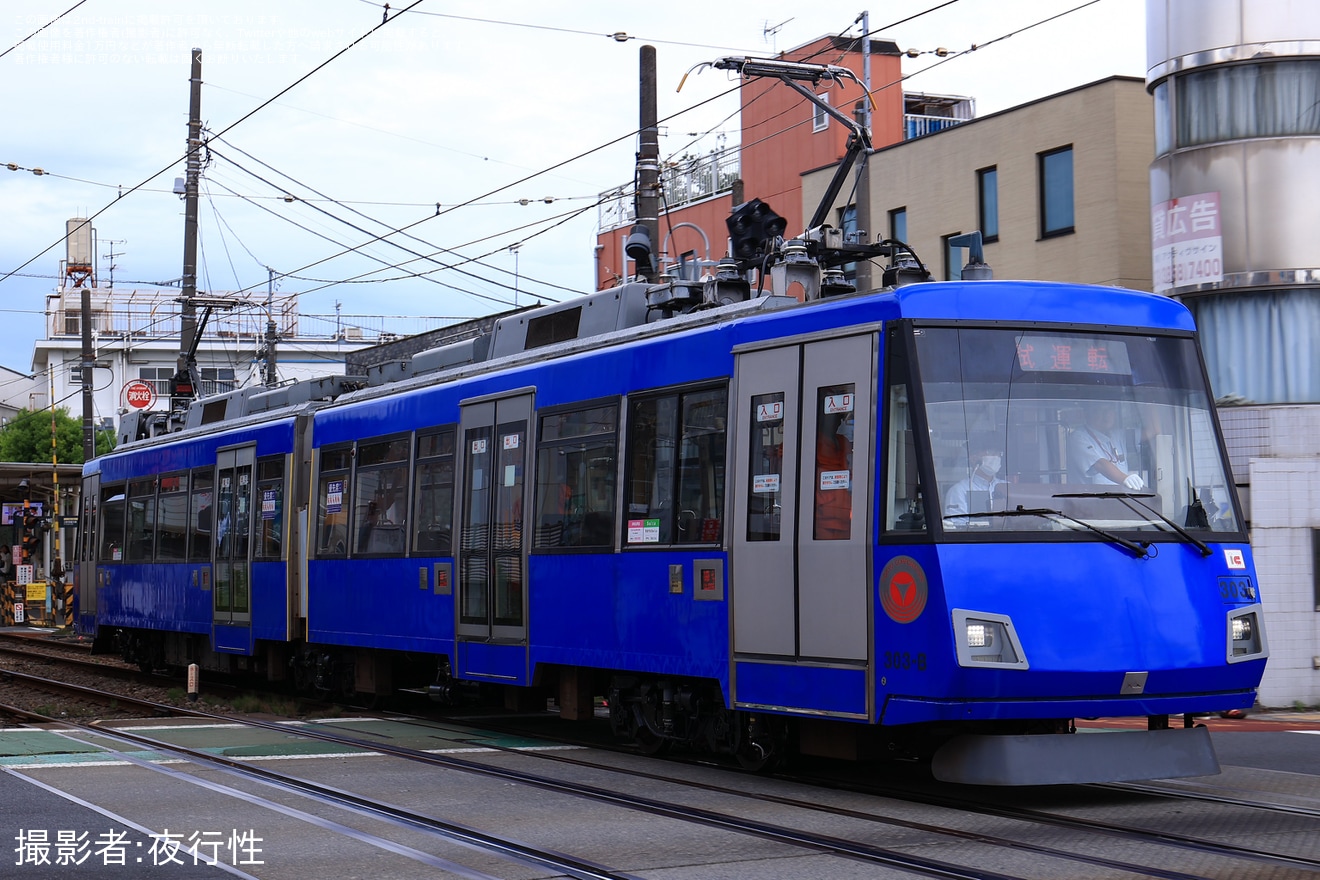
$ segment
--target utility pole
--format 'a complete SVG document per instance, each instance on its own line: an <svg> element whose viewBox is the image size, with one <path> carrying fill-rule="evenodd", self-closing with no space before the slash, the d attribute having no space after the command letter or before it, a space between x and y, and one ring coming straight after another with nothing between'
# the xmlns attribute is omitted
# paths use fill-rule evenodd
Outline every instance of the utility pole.
<svg viewBox="0 0 1320 880"><path fill-rule="evenodd" d="M267 319L265 342L265 386L272 387L277 384L276 344L277 340L276 326L273 316L273 287L275 272L268 266L268 293L266 305Z"/></svg>
<svg viewBox="0 0 1320 880"><path fill-rule="evenodd" d="M645 45L640 48L640 132L637 171L638 182L636 218L637 224L645 227L651 243L658 242L659 184L659 160L656 50L653 46ZM650 282L654 282L658 276L651 244L652 254L644 267L639 260L638 270Z"/></svg>
<svg viewBox="0 0 1320 880"><path fill-rule="evenodd" d="M857 172L857 191L856 210L857 230L865 230L865 236L859 235L858 244L865 244L862 238L871 236L873 232L871 213L870 170L869 162L871 150L868 145L860 157ZM868 134L868 139L871 134L871 66L869 12L864 11L859 16L862 32L863 85L866 95L861 104L858 122ZM858 292L868 292L874 289L872 278L872 263L868 260L856 261L855 282Z"/></svg>
<svg viewBox="0 0 1320 880"><path fill-rule="evenodd" d="M191 55L190 99L185 190L185 220L181 307L181 346L176 369L175 385L181 376L190 373L189 352L194 350L194 339L197 331L194 298L196 294L197 266L198 189L200 172L201 120L200 107L202 82L201 77L202 49L193 47ZM194 387L193 396L198 392Z"/></svg>

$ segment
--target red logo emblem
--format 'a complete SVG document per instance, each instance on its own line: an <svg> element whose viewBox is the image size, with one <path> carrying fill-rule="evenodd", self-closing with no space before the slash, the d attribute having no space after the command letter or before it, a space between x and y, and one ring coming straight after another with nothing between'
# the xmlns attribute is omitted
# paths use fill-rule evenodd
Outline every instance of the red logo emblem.
<svg viewBox="0 0 1320 880"><path fill-rule="evenodd" d="M887 564L880 575L880 599L885 612L895 622L904 624L914 622L925 609L928 597L928 586L925 574L919 563L907 556L897 556Z"/></svg>

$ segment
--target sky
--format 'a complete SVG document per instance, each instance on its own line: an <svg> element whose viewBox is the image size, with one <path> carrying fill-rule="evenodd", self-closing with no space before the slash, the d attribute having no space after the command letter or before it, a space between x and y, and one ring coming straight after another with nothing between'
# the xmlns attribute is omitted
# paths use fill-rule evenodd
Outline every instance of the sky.
<svg viewBox="0 0 1320 880"><path fill-rule="evenodd" d="M6 328L0 365L30 373L32 342L45 335L45 297L57 289L66 219L91 216L98 243L97 282L120 290L175 280L183 273L184 204L172 187L185 174L191 48L203 49L201 113L209 141L199 201L199 293L256 290L293 298L303 315L390 316L404 333L425 329L405 316L470 317L592 292L599 196L632 180L637 146L639 57L643 44L656 47L661 160L738 142L737 81L724 72L693 67L729 55L767 57L828 34L860 35L862 7L810 7L773 0L719 3L672 0L664 5L510 0L499 3L393 0L309 0L28 0L0 5L0 88L6 112L0 126L0 317ZM1144 0L891 0L868 11L872 35L923 54L903 60L904 90L970 96L981 116L1112 75L1145 76Z"/></svg>

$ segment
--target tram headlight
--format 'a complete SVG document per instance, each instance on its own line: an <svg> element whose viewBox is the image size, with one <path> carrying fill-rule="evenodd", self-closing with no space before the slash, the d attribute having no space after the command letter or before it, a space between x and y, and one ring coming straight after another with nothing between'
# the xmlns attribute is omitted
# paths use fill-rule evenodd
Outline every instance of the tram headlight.
<svg viewBox="0 0 1320 880"><path fill-rule="evenodd" d="M968 622L966 626L966 640L969 648L983 648L991 646L994 640L993 631L993 626L982 622Z"/></svg>
<svg viewBox="0 0 1320 880"><path fill-rule="evenodd" d="M1252 659L1256 659L1269 655L1262 622L1262 606L1254 605L1229 611L1227 623L1227 659L1229 663Z"/></svg>
<svg viewBox="0 0 1320 880"><path fill-rule="evenodd" d="M1028 668L1026 657L1009 617L1001 614L954 609L952 613L953 619L955 644L959 665L966 667L1003 666L1022 669Z"/></svg>

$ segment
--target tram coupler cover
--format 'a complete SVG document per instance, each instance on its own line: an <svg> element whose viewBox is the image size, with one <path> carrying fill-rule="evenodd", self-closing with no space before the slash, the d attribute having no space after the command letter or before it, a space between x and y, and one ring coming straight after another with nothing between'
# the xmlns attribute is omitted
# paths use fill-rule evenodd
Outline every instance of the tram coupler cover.
<svg viewBox="0 0 1320 880"><path fill-rule="evenodd" d="M980 785L1043 785L1112 782L1214 775L1221 771L1206 727L1181 730L1173 729L1146 731L1094 731L1074 733L1007 736L975 735L955 737L937 751L932 760L932 774L940 781Z"/></svg>
<svg viewBox="0 0 1320 880"><path fill-rule="evenodd" d="M187 699L192 702L196 702L199 697L199 686L200 670L198 664L193 663L188 666L187 673Z"/></svg>

